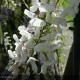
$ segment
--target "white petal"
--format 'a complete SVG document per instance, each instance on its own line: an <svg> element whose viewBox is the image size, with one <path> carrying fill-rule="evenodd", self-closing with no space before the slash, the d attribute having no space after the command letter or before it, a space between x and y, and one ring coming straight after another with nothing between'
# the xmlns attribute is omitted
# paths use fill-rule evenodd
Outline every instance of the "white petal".
<svg viewBox="0 0 80 80"><path fill-rule="evenodd" d="M18 36L15 34L14 33L13 37L16 42L19 42Z"/></svg>
<svg viewBox="0 0 80 80"><path fill-rule="evenodd" d="M46 55L45 57L44 53L40 53L39 56L39 60L42 62L46 60Z"/></svg>
<svg viewBox="0 0 80 80"><path fill-rule="evenodd" d="M38 27L37 26L35 33L34 32L35 37L39 37L40 33L40 29L42 28Z"/></svg>
<svg viewBox="0 0 80 80"><path fill-rule="evenodd" d="M57 33L51 33L49 34L48 34L42 37L41 40L52 41L50 40L55 40L56 34Z"/></svg>
<svg viewBox="0 0 80 80"><path fill-rule="evenodd" d="M27 37L23 35L20 39L20 41L27 41L29 39Z"/></svg>
<svg viewBox="0 0 80 80"><path fill-rule="evenodd" d="M51 19L50 12L47 12L46 15L46 20L48 23Z"/></svg>
<svg viewBox="0 0 80 80"><path fill-rule="evenodd" d="M22 50L22 44L20 44L16 47L15 51L16 49L15 53L20 54L20 53Z"/></svg>
<svg viewBox="0 0 80 80"><path fill-rule="evenodd" d="M41 0L41 4L42 3L46 4L48 0Z"/></svg>
<svg viewBox="0 0 80 80"><path fill-rule="evenodd" d="M31 19L30 22L31 26L42 27L46 25L46 22L38 18L33 18L35 19Z"/></svg>
<svg viewBox="0 0 80 80"><path fill-rule="evenodd" d="M13 59L14 59L14 55L12 51L10 50L8 50L9 57Z"/></svg>
<svg viewBox="0 0 80 80"><path fill-rule="evenodd" d="M27 32L26 30L22 30L21 32L20 30L20 34L23 36L25 36L29 39L33 37L31 33Z"/></svg>
<svg viewBox="0 0 80 80"><path fill-rule="evenodd" d="M50 51L50 47L49 44L45 43L40 43L38 44L34 47L34 51L37 52L49 52Z"/></svg>
<svg viewBox="0 0 80 80"><path fill-rule="evenodd" d="M24 30L26 29L24 25L20 26L18 28L19 31Z"/></svg>
<svg viewBox="0 0 80 80"><path fill-rule="evenodd" d="M41 72L42 74L46 74L47 70L47 67L44 63L41 68Z"/></svg>
<svg viewBox="0 0 80 80"><path fill-rule="evenodd" d="M25 45L26 45L27 48L33 48L33 39L32 38L28 40Z"/></svg>
<svg viewBox="0 0 80 80"><path fill-rule="evenodd" d="M44 6L40 6L39 9L40 12L42 13L47 12L47 11Z"/></svg>
<svg viewBox="0 0 80 80"><path fill-rule="evenodd" d="M45 5L41 5L39 8L39 11L42 12L48 12L49 11L50 12L54 10L54 5L50 4L43 4Z"/></svg>
<svg viewBox="0 0 80 80"><path fill-rule="evenodd" d="M33 62L37 61L36 60L34 57L30 57L27 62L27 64Z"/></svg>
<svg viewBox="0 0 80 80"><path fill-rule="evenodd" d="M35 4L34 6L31 6L30 9L31 12L36 12L38 8Z"/></svg>
<svg viewBox="0 0 80 80"><path fill-rule="evenodd" d="M55 19L54 17L53 24L57 25L61 25L66 27L67 26L67 22L66 18L62 17L56 17Z"/></svg>
<svg viewBox="0 0 80 80"><path fill-rule="evenodd" d="M61 14L61 16L65 17L69 15L73 17L75 17L75 15L76 15L74 10L73 7L67 7Z"/></svg>
<svg viewBox="0 0 80 80"><path fill-rule="evenodd" d="M55 0L50 0L50 4L55 4Z"/></svg>
<svg viewBox="0 0 80 80"><path fill-rule="evenodd" d="M26 9L24 11L25 16L26 15L30 18L35 18L36 16L36 14Z"/></svg>
<svg viewBox="0 0 80 80"><path fill-rule="evenodd" d="M37 5L39 2L39 0L32 0L32 5Z"/></svg>
<svg viewBox="0 0 80 80"><path fill-rule="evenodd" d="M24 51L21 56L20 61L21 63L25 63L25 62L27 59L27 53L28 52Z"/></svg>
<svg viewBox="0 0 80 80"><path fill-rule="evenodd" d="M53 50L57 49L61 47L61 43L63 43L59 40L54 40L56 41L51 42L51 45L53 45L52 51Z"/></svg>
<svg viewBox="0 0 80 80"><path fill-rule="evenodd" d="M32 65L32 69L34 73L37 73L38 69L36 64L37 63L33 62L30 64Z"/></svg>

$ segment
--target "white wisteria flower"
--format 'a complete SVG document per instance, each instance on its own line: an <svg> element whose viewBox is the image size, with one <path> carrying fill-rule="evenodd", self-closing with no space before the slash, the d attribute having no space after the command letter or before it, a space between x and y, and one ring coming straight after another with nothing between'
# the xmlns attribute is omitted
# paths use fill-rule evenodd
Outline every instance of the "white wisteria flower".
<svg viewBox="0 0 80 80"><path fill-rule="evenodd" d="M19 41L18 36L15 34L13 34L13 38L18 44Z"/></svg>
<svg viewBox="0 0 80 80"><path fill-rule="evenodd" d="M60 40L55 40L50 43L52 48L51 47L52 51L57 49L61 47L62 41Z"/></svg>
<svg viewBox="0 0 80 80"><path fill-rule="evenodd" d="M48 34L42 37L41 36L41 40L45 40L49 42L50 41L55 40L56 36L57 36L55 31L54 33L53 31L53 33Z"/></svg>
<svg viewBox="0 0 80 80"><path fill-rule="evenodd" d="M11 51L13 50L8 50L9 57L13 59L14 59L15 56L13 52Z"/></svg>
<svg viewBox="0 0 80 80"><path fill-rule="evenodd" d="M20 38L20 42L23 42L28 41L28 38L24 35Z"/></svg>
<svg viewBox="0 0 80 80"><path fill-rule="evenodd" d="M65 17L70 15L71 17L72 15L73 19L78 11L78 6L73 7L75 6L70 6L66 8L61 14L62 17Z"/></svg>
<svg viewBox="0 0 80 80"><path fill-rule="evenodd" d="M27 62L27 64L31 63L32 62L36 62L34 61L38 60L33 57L30 57Z"/></svg>
<svg viewBox="0 0 80 80"><path fill-rule="evenodd" d="M40 27L36 27L35 34L34 32L35 37L39 37L40 36L40 32L41 28Z"/></svg>
<svg viewBox="0 0 80 80"><path fill-rule="evenodd" d="M46 55L45 57L44 53L39 52L38 57L38 59L42 62L46 60Z"/></svg>
<svg viewBox="0 0 80 80"><path fill-rule="evenodd" d="M70 2L68 7L65 9L64 10L61 15L64 17L69 16L69 15L73 17L73 19L78 12L79 11L78 7L80 2L80 0L71 0L71 2Z"/></svg>
<svg viewBox="0 0 80 80"><path fill-rule="evenodd" d="M4 40L5 46L10 45L11 45L10 41L12 40L8 39L11 37L6 36L8 37L4 38Z"/></svg>
<svg viewBox="0 0 80 80"><path fill-rule="evenodd" d="M49 52L50 50L50 44L48 43L41 43L37 44L34 48L34 51L37 52Z"/></svg>
<svg viewBox="0 0 80 80"><path fill-rule="evenodd" d="M34 5L38 5L39 1L40 0L31 0L33 6Z"/></svg>
<svg viewBox="0 0 80 80"><path fill-rule="evenodd" d="M47 24L46 23L45 21L38 18L34 18L30 20L30 25L32 26L39 27L43 27Z"/></svg>
<svg viewBox="0 0 80 80"><path fill-rule="evenodd" d="M24 50L20 53L22 53L21 56L20 60L18 61L23 64L27 61L28 54L27 50Z"/></svg>
<svg viewBox="0 0 80 80"><path fill-rule="evenodd" d="M31 62L33 72L36 73L37 73L38 69L36 63L35 62Z"/></svg>
<svg viewBox="0 0 80 80"><path fill-rule="evenodd" d="M47 72L47 65L43 64L41 68L41 72L42 74L46 74Z"/></svg>
<svg viewBox="0 0 80 80"><path fill-rule="evenodd" d="M38 60L33 57L30 57L27 62L28 65L30 63L32 66L32 71L33 69L34 73L38 73L37 72L38 69L36 63L34 62Z"/></svg>
<svg viewBox="0 0 80 80"><path fill-rule="evenodd" d="M22 50L22 43L20 43L16 46L15 51L15 53L20 54L20 53Z"/></svg>
<svg viewBox="0 0 80 80"><path fill-rule="evenodd" d="M80 2L80 0L71 0L70 4L76 4L74 5L78 6Z"/></svg>
<svg viewBox="0 0 80 80"><path fill-rule="evenodd" d="M40 12L49 12L47 11L52 12L54 9L55 5L55 1L51 0L49 2L46 0L41 0L41 2L38 1L40 0L36 0L34 1L32 0L32 5L30 8L30 11L35 12L39 9Z"/></svg>
<svg viewBox="0 0 80 80"><path fill-rule="evenodd" d="M36 16L36 14L26 9L24 11L25 16L26 15L30 18L35 18Z"/></svg>
<svg viewBox="0 0 80 80"><path fill-rule="evenodd" d="M54 65L52 64L56 64L55 63L54 59L53 61L44 61L42 66L41 67L41 72L42 74L46 74L47 72L48 67Z"/></svg>
<svg viewBox="0 0 80 80"><path fill-rule="evenodd" d="M33 48L34 46L34 42L33 38L29 39L25 44L25 48Z"/></svg>
<svg viewBox="0 0 80 80"><path fill-rule="evenodd" d="M32 12L36 12L38 10L38 6L36 5L34 5L30 7L30 11Z"/></svg>
<svg viewBox="0 0 80 80"><path fill-rule="evenodd" d="M45 5L41 5L39 8L39 11L42 12L49 12L47 11L52 12L54 9L54 3L53 5L51 4L43 4Z"/></svg>
<svg viewBox="0 0 80 80"><path fill-rule="evenodd" d="M22 25L18 27L18 29L19 31L24 30L26 29L24 25Z"/></svg>
<svg viewBox="0 0 80 80"><path fill-rule="evenodd" d="M32 34L25 30L24 30L20 31L20 33L21 35L26 37L28 40L32 38L34 36Z"/></svg>
<svg viewBox="0 0 80 80"><path fill-rule="evenodd" d="M46 15L46 22L50 22L51 18L51 16L50 12L47 12Z"/></svg>
<svg viewBox="0 0 80 80"><path fill-rule="evenodd" d="M55 17L57 18L53 18L55 19L51 22L55 25L57 25L57 27L60 25L64 27L67 27L67 22L66 18L62 17Z"/></svg>
<svg viewBox="0 0 80 80"><path fill-rule="evenodd" d="M32 0L32 6L30 6L30 11L32 12L36 12L37 11L39 6L40 6L40 4L39 0Z"/></svg>

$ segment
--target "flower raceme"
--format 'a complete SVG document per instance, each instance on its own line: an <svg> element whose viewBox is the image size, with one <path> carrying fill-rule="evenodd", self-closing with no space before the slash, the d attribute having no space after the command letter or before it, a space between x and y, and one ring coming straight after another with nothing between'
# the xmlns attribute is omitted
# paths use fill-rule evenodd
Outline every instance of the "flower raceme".
<svg viewBox="0 0 80 80"><path fill-rule="evenodd" d="M57 58L56 60L57 56L55 59L55 54L57 54L57 50L62 48L62 41L63 43L61 36L62 38L62 34L63 28L67 27L67 21L66 16L69 15L74 17L77 12L78 12L78 11L77 7L78 8L77 4L80 4L79 3L80 1L78 0L76 1L78 2L76 2L72 2L76 0L71 0L71 3L69 4L73 3L74 3L74 4L68 7L67 8L62 11L64 12L59 13L59 15L56 14L57 15L53 15L51 14L55 14L57 9L55 8L59 8L55 6L56 0L31 0L31 7L30 5L29 10L27 9L24 10L24 14L28 17L30 18L30 20L28 26L26 27L23 25L19 26L18 29L21 36L20 38L15 34L14 33L13 37L15 41L15 49L14 51L10 50L8 50L8 53L11 59L14 59L14 63L10 68L9 70L13 72L13 74L18 73L19 72L19 68L17 67L21 66L27 71L30 76L30 70L32 67L33 75L34 73L38 74L36 73L41 73L45 74L48 73L48 67L52 67L54 69L53 65L57 63ZM42 12L43 15L45 15L44 18L39 17L39 16ZM37 60L40 65L39 67L36 63ZM26 66L27 64L27 69L24 68L24 66ZM35 57L36 54L39 57ZM40 71L38 71L38 68L40 68ZM59 37L58 35L59 33ZM17 72L16 71L17 68ZM76 3L76 5L75 5L75 4ZM31 68L30 67L31 65Z"/></svg>

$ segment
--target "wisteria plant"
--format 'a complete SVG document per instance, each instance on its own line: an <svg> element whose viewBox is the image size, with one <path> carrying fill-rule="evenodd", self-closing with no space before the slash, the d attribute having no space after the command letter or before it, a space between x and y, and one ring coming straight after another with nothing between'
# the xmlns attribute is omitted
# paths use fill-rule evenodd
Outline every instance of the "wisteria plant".
<svg viewBox="0 0 80 80"><path fill-rule="evenodd" d="M15 41L15 49L14 51L10 50L8 50L9 57L13 60L13 64L9 66L9 68L8 70L12 72L12 74L17 76L19 74L28 76L27 78L29 79L30 76L33 75L35 78L35 80L41 79L39 77L42 73L42 75L44 75L45 80L47 80L47 78L51 80L50 77L56 78L54 77L57 75L59 75L59 54L60 54L62 49L64 45L63 39L64 37L62 33L65 29L67 26L68 19L67 16L70 16L74 18L76 14L78 11L78 7L80 0L71 0L68 6L69 7L64 8L64 7L61 3L65 2L62 0L59 1L59 2L56 0L31 0L31 1L30 5L26 4L27 8L24 11L25 18L26 17L30 18L29 24L26 28L25 25L21 25L18 27L19 35L20 33L21 37L19 37L15 34L13 34L13 38ZM35 77L37 75L38 77ZM61 1L63 2L60 2Z"/></svg>

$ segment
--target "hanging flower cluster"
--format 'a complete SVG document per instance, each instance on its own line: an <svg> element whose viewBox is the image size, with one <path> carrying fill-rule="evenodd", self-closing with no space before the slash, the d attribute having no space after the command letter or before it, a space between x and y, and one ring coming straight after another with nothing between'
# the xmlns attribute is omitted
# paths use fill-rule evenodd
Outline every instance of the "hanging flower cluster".
<svg viewBox="0 0 80 80"><path fill-rule="evenodd" d="M28 75L30 75L30 71L32 70L34 75L35 74L40 73L45 74L49 72L48 68L50 67L51 70L54 70L54 66L57 62L57 56L56 54L58 49L62 48L62 44L63 42L61 38L62 36L62 32L67 25L67 21L66 16L71 15L69 16L75 17L75 16L78 11L78 7L80 0L72 0L67 8L61 11L59 11L56 3L56 0L31 0L31 5L29 9L30 10L26 9L24 11L24 15L25 15L30 18L30 20L28 26L26 27L23 25L22 25L18 27L19 33L21 36L20 38L15 34L14 33L13 37L15 41L15 49L14 51L10 50L8 50L8 55L9 53L10 59L11 57L13 61L14 59L14 64L10 66L9 71L12 71L13 76L14 75L19 73L20 71L19 67L21 66L23 69L22 73L24 73ZM36 64L39 63L40 65L40 66ZM40 67L40 71L39 69Z"/></svg>

